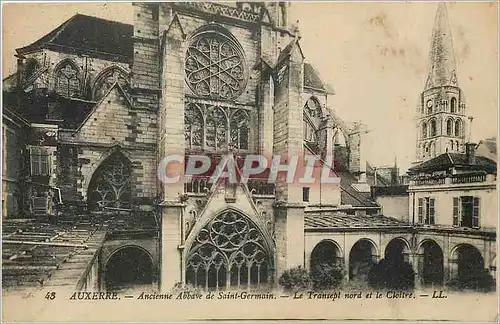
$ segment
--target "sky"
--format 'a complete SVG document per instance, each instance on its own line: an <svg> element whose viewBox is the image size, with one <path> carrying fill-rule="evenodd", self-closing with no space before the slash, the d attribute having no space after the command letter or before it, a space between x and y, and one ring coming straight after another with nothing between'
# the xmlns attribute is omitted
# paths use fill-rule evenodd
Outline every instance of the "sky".
<svg viewBox="0 0 500 324"><path fill-rule="evenodd" d="M367 125L369 132L365 137L368 161L373 165L393 165L395 157L403 172L415 158L415 143L416 133L414 120L419 96L426 80L428 51L437 4L430 2L371 3L365 2L293 2L291 6L291 20L298 21L301 37L300 42L307 62L313 64L323 79L335 89L335 95L328 101L335 113L347 122L360 121ZM498 135L498 2L460 2L447 4L456 58L458 83L465 95L467 106L467 114L474 117L470 139L476 143L482 139ZM52 30L77 13L85 14L132 24L133 12L132 3L85 3L3 4L2 23L3 66L2 71L4 77L15 71L15 49L31 43Z"/></svg>

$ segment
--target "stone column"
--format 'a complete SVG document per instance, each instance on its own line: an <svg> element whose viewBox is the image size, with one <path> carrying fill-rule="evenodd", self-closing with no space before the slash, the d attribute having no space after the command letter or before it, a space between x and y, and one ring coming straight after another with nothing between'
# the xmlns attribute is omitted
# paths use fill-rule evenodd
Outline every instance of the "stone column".
<svg viewBox="0 0 500 324"><path fill-rule="evenodd" d="M458 276L458 259L456 258L450 258L449 260L448 258L447 277L443 279L445 279L445 283L446 283L455 278Z"/></svg>
<svg viewBox="0 0 500 324"><path fill-rule="evenodd" d="M177 282L182 282L183 261L182 256L182 246L180 246L181 226L181 213L184 206L182 203L176 202L164 202L160 207L162 211L161 232L161 257L160 262L161 266L160 273L160 289L162 292L166 292L173 288Z"/></svg>
<svg viewBox="0 0 500 324"><path fill-rule="evenodd" d="M346 251L345 246L344 249L344 267L346 274L344 279L346 283L349 282L350 278L349 277L350 273L349 269L350 265L349 260L349 252Z"/></svg>
<svg viewBox="0 0 500 324"><path fill-rule="evenodd" d="M424 262L424 254L422 253L414 253L412 256L413 262L412 260L414 270L415 272L415 288L418 288L417 289L422 287L423 280Z"/></svg>
<svg viewBox="0 0 500 324"><path fill-rule="evenodd" d="M282 204L275 207L275 217L276 235L275 239L276 245L276 262L275 266L277 279L286 270L300 266L304 267L304 206L301 204L294 205L290 204Z"/></svg>

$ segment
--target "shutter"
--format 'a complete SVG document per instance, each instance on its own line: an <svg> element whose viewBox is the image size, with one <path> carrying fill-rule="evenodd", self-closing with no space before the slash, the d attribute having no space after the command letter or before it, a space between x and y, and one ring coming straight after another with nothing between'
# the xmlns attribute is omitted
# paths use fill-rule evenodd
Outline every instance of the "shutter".
<svg viewBox="0 0 500 324"><path fill-rule="evenodd" d="M429 212L429 223L430 225L434 225L435 219L435 200L434 198L430 198L429 201L430 201Z"/></svg>
<svg viewBox="0 0 500 324"><path fill-rule="evenodd" d="M37 148L31 147L30 150L31 170L31 175L39 175L40 173L39 149Z"/></svg>
<svg viewBox="0 0 500 324"><path fill-rule="evenodd" d="M40 174L43 175L49 175L49 156L47 152L47 150L41 150L40 159Z"/></svg>
<svg viewBox="0 0 500 324"><path fill-rule="evenodd" d="M478 197L474 197L473 200L473 210L472 223L472 227L479 227L479 210L480 198Z"/></svg>
<svg viewBox="0 0 500 324"><path fill-rule="evenodd" d="M423 213L424 199L422 198L418 198L418 223L421 224L423 223Z"/></svg>
<svg viewBox="0 0 500 324"><path fill-rule="evenodd" d="M453 199L453 226L459 226L459 209L460 199L461 198L455 197Z"/></svg>

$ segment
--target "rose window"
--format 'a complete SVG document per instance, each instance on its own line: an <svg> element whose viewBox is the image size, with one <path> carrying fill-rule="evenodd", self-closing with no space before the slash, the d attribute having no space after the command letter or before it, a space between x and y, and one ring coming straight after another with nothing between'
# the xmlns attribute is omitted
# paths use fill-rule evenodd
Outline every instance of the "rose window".
<svg viewBox="0 0 500 324"><path fill-rule="evenodd" d="M207 32L197 36L190 45L187 51L185 70L186 74L186 81L193 92L197 95L214 99L223 99L228 100L233 99L240 95L244 89L246 84L246 69L245 62L242 51L236 43L228 37L222 34L214 32Z"/></svg>

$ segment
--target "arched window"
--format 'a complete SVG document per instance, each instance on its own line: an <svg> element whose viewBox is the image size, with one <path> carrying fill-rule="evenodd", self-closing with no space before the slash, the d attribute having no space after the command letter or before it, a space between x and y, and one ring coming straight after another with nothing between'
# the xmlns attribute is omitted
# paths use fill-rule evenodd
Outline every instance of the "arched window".
<svg viewBox="0 0 500 324"><path fill-rule="evenodd" d="M246 65L242 49L235 39L226 31L205 30L194 36L187 50L185 67L186 81L192 91L197 95L204 97L209 97L215 99L224 99L228 100L233 99L240 95L245 88L247 77Z"/></svg>
<svg viewBox="0 0 500 324"><path fill-rule="evenodd" d="M74 97L80 95L80 83L79 72L77 67L72 61L66 60L59 64L55 71L55 88L57 93L63 96L68 97Z"/></svg>
<svg viewBox="0 0 500 324"><path fill-rule="evenodd" d="M430 155L431 157L435 157L436 155L436 146L435 142L431 142L430 145Z"/></svg>
<svg viewBox="0 0 500 324"><path fill-rule="evenodd" d="M460 150L460 145L458 141L454 142L457 144L455 146L457 151L459 152Z"/></svg>
<svg viewBox="0 0 500 324"><path fill-rule="evenodd" d="M436 120L434 119L433 118L430 122L430 136L432 137L437 135L437 131Z"/></svg>
<svg viewBox="0 0 500 324"><path fill-rule="evenodd" d="M201 148L203 141L203 119L202 115L198 106L194 104L189 104L185 112L184 124L184 132L185 138L186 148Z"/></svg>
<svg viewBox="0 0 500 324"><path fill-rule="evenodd" d="M130 89L129 82L129 78L126 72L118 67L114 66L103 70L99 76L98 76L94 85L93 94L93 99L96 101L100 100L109 90L117 81L126 92Z"/></svg>
<svg viewBox="0 0 500 324"><path fill-rule="evenodd" d="M451 136L452 134L453 136L453 121L450 117L450 119L447 119L446 124L447 135Z"/></svg>
<svg viewBox="0 0 500 324"><path fill-rule="evenodd" d="M305 141L310 142L316 142L316 137L315 130L309 121L308 121L304 119L303 121L304 137Z"/></svg>
<svg viewBox="0 0 500 324"><path fill-rule="evenodd" d="M195 240L188 253L186 267L186 282L192 286L207 290L228 287L257 287L268 282L269 271L271 267L270 256L265 239L260 231L248 217L233 211L226 211L205 225L198 233Z"/></svg>
<svg viewBox="0 0 500 324"><path fill-rule="evenodd" d="M451 113L456 113L457 111L457 101L455 97L452 97L451 102Z"/></svg>
<svg viewBox="0 0 500 324"><path fill-rule="evenodd" d="M457 119L455 122L455 136L461 136L462 134L462 123L460 119Z"/></svg>
<svg viewBox="0 0 500 324"><path fill-rule="evenodd" d="M232 148L247 150L249 142L249 118L245 111L240 110L235 113L231 116L230 131L230 139Z"/></svg>
<svg viewBox="0 0 500 324"><path fill-rule="evenodd" d="M427 124L424 120L424 122L422 122L421 133L422 139L425 139L427 136Z"/></svg>
<svg viewBox="0 0 500 324"><path fill-rule="evenodd" d="M452 140L450 140L450 143L451 151L453 151L455 147L454 145L454 141Z"/></svg>
<svg viewBox="0 0 500 324"><path fill-rule="evenodd" d="M131 196L131 166L129 161L121 153L115 153L103 162L95 172L89 185L88 194L88 205L91 210L105 210L106 207L121 208L130 208Z"/></svg>
<svg viewBox="0 0 500 324"><path fill-rule="evenodd" d="M208 109L206 121L207 125L206 130L206 148L211 149L217 150L227 148L227 118L225 113L220 108L216 107L209 107Z"/></svg>

